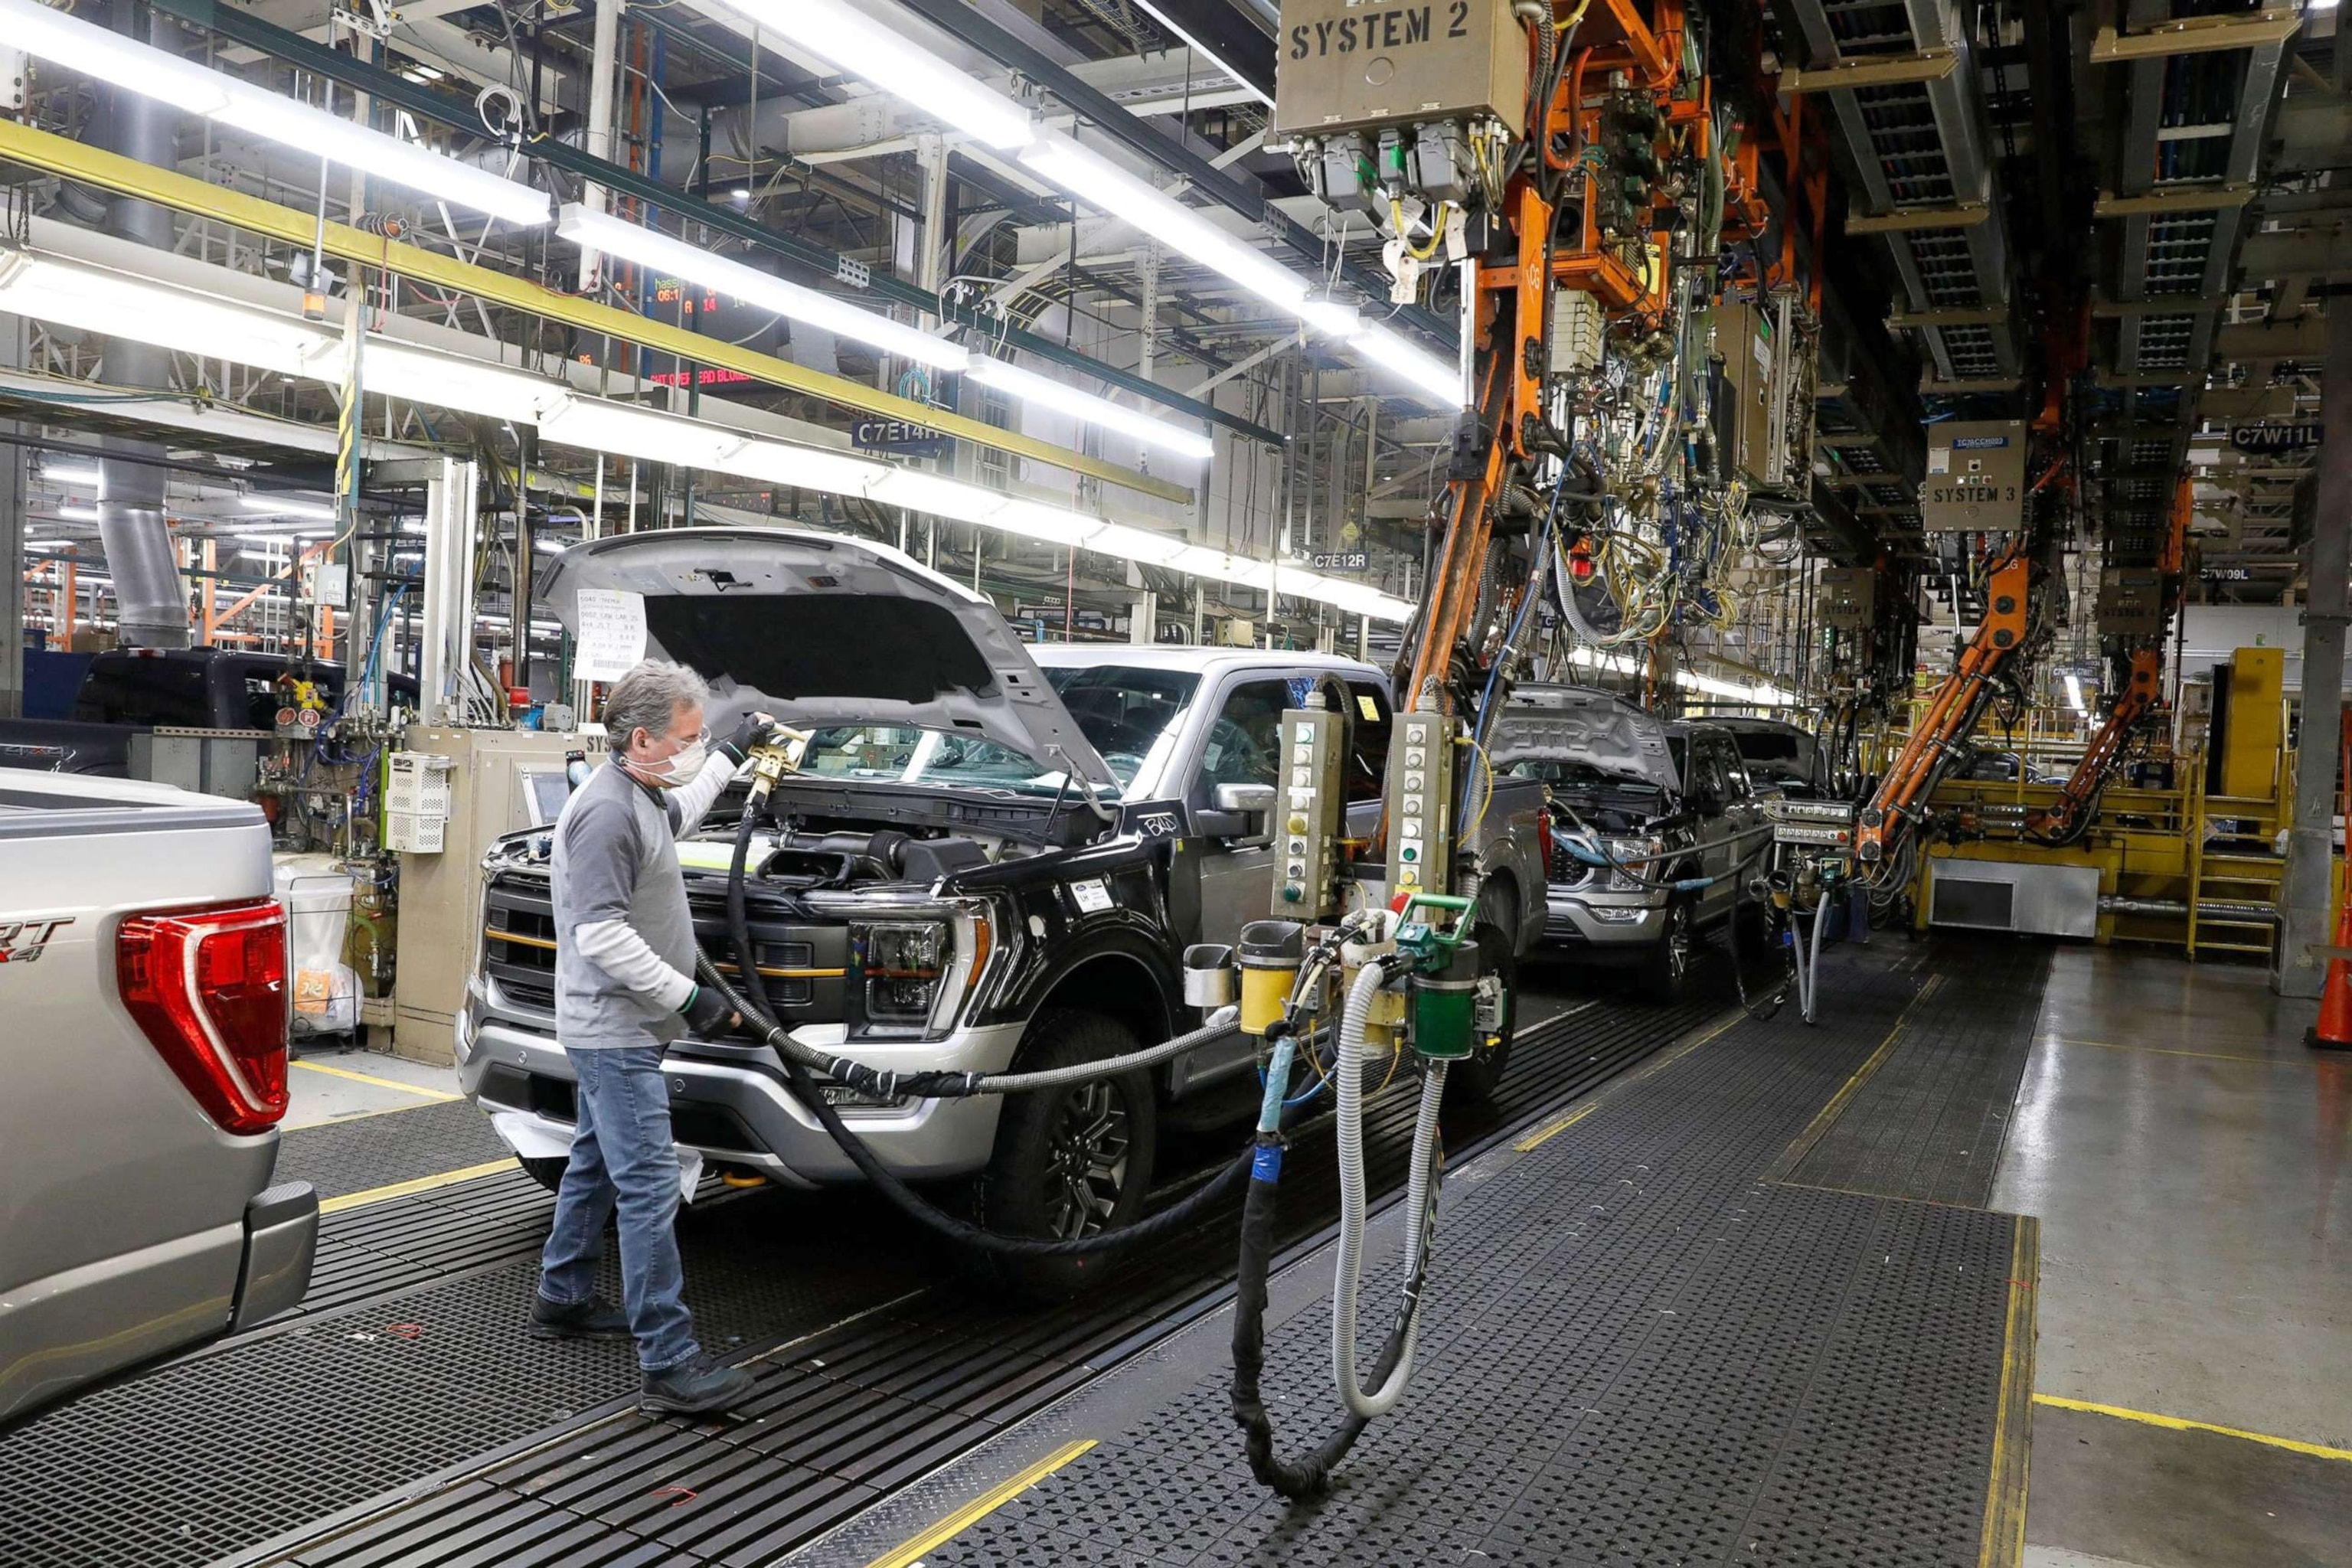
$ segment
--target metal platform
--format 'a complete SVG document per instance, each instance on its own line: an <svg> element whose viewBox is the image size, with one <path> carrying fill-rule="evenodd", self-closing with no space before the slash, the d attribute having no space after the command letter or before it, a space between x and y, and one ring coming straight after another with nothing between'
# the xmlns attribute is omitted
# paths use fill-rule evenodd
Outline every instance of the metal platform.
<svg viewBox="0 0 2352 1568"><path fill-rule="evenodd" d="M604 1536L614 1562L662 1561L632 1553L655 1536L715 1537L714 1510L666 1491L658 1528L604 1520L584 1535L573 1503L635 1484L587 1463L560 1499L514 1488L510 1459L569 1445L683 1473L709 1459L738 1480L712 1490L758 1498L760 1557L777 1556L1028 1416L1221 1302L1233 1262L1229 1215L1108 1279L1081 1306L1026 1313L991 1310L956 1284L953 1262L867 1194L761 1193L689 1210L681 1221L690 1300L706 1343L730 1356L766 1355L763 1432L802 1430L814 1445L751 1447L638 1416L629 1346L544 1346L520 1336L551 1200L517 1170L327 1215L317 1278L303 1313L85 1396L0 1437L0 1480L12 1565L192 1564L216 1561L461 1561L475 1501L548 1514L549 1562L604 1562ZM1723 1010L1716 998L1678 1008L1583 1002L1573 1019L1527 1027L1498 1107L1448 1121L1456 1148L1504 1134L1655 1052ZM1394 1094L1370 1117L1375 1180L1383 1190L1401 1183L1411 1104ZM1311 1247L1337 1200L1300 1185L1293 1245ZM519 1518L508 1512L488 1561L527 1562ZM345 1528L370 1520L366 1539L412 1531L372 1554Z"/></svg>
<svg viewBox="0 0 2352 1568"><path fill-rule="evenodd" d="M1449 1183L1419 1370L1401 1412L1372 1426L1325 1503L1285 1506L1248 1478L1232 1416L1223 1321L1171 1341L792 1560L819 1568L845 1565L1388 1563L1946 1565L2015 1563L2021 1551L2035 1243L2033 1222L1993 1213L1762 1181L1767 1171L1867 1144L1898 1181L1946 1180L1956 1137L1974 1145L1986 1116L1962 1094L2005 1095L1999 1072L1938 1070L1974 1052L2002 1056L2029 1033L2047 961L2027 946L1970 950L1959 962L1919 962L1922 948L1840 954L1822 1027L1807 1029L1790 1015L1740 1025L1604 1094L1596 1111L1475 1160ZM1287 1445L1303 1448L1337 1420L1328 1378L1328 1256L1316 1255L1276 1280L1268 1320L1267 1398ZM1933 1094L1919 1084L1939 1084L1944 1115L1899 1117L1881 1140L1869 1123ZM1393 1248L1366 1299L1400 1277ZM1872 1089L1911 1050L1918 1066Z"/></svg>

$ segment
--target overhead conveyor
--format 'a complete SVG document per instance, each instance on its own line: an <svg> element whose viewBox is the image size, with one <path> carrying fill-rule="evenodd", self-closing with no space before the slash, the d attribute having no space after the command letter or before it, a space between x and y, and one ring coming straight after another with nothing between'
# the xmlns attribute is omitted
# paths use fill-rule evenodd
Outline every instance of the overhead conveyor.
<svg viewBox="0 0 2352 1568"><path fill-rule="evenodd" d="M1851 190L1858 213L1846 223L1848 234L1877 236L1904 289L1894 325L1916 331L1934 368L1923 394L2012 390L2022 370L2000 196L1985 145L1986 120L1974 44L1963 28L1961 8L1947 0L1796 0L1791 5L1807 58L1794 89L1826 100L1859 183Z"/></svg>

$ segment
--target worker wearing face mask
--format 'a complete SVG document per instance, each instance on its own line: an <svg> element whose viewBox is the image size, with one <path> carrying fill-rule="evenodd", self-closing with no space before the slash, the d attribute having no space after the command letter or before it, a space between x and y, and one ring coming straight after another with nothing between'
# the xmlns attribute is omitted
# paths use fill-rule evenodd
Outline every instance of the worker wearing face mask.
<svg viewBox="0 0 2352 1568"><path fill-rule="evenodd" d="M773 721L765 713L747 716L729 741L712 748L703 726L708 687L693 669L650 660L636 666L612 686L604 714L611 754L572 795L554 830L552 866L557 1032L577 1079L576 1134L561 1186L530 1328L536 1338L635 1339L646 1408L689 1414L720 1411L742 1401L754 1386L749 1372L719 1364L698 1345L682 1296L682 1267L672 1226L682 1192L661 1060L667 1045L684 1032L718 1039L740 1022L721 997L694 981L695 936L675 841L693 829ZM593 1292L605 1222L617 1206L624 1309L616 1309Z"/></svg>

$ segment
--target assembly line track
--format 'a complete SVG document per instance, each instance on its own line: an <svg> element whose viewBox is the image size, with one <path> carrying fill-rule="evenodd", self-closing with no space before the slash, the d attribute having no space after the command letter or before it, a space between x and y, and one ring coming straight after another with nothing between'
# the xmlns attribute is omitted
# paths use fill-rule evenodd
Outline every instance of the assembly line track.
<svg viewBox="0 0 2352 1568"><path fill-rule="evenodd" d="M550 1199L515 1171L328 1215L324 1275L303 1316L89 1393L0 1436L0 1482L14 1565L57 1568L133 1561L157 1568L287 1555L284 1550L628 1406L635 1374L627 1345L541 1345L521 1337ZM992 1312L957 1282L955 1263L862 1189L813 1194L763 1192L688 1210L680 1219L691 1304L707 1343L733 1360L833 1334L836 1352L914 1333L977 1335L1019 1360L949 1402L971 1406L959 1435L936 1434L940 1460L1062 1394L1168 1330L1160 1321L1229 1278L1232 1226L1216 1224L1106 1279L1082 1306L1031 1314ZM1566 1022L1529 1026L1496 1107L1454 1121L1455 1146L1528 1121L1677 1037L1724 1005L1717 997L1679 1010L1604 1001ZM1393 1094L1371 1125L1375 1177L1385 1188L1401 1181L1410 1097ZM1334 1202L1303 1195L1291 1211L1318 1226ZM1192 1151L1202 1162L1223 1156L1221 1140ZM865 1496L887 1495L869 1474Z"/></svg>

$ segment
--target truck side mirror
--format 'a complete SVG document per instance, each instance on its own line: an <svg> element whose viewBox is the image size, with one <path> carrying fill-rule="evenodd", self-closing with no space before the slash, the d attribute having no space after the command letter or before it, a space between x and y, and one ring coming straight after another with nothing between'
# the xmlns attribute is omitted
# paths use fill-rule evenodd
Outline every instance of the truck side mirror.
<svg viewBox="0 0 2352 1568"><path fill-rule="evenodd" d="M1212 795L1212 810L1199 814L1196 825L1203 835L1232 839L1265 839L1276 794L1273 785L1233 783L1214 785Z"/></svg>

